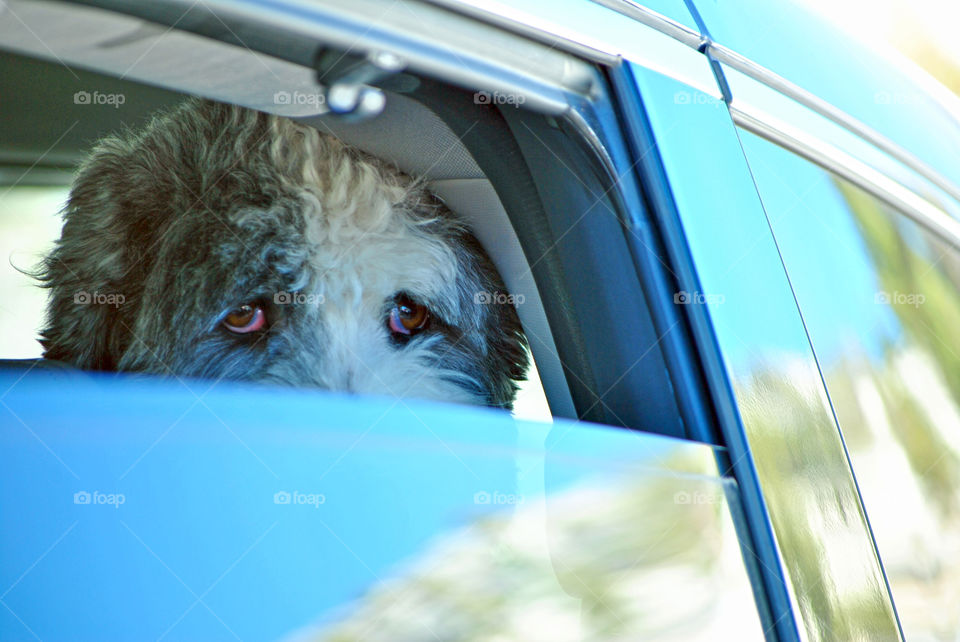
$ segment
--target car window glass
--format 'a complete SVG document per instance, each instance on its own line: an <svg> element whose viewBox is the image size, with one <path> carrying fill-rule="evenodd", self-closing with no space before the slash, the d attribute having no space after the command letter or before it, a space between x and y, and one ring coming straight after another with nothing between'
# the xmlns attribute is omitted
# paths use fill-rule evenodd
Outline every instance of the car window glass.
<svg viewBox="0 0 960 642"><path fill-rule="evenodd" d="M960 253L917 223L856 186L759 137L741 131L741 139L821 369L844 438L907 639L955 639L960 630L960 555L960 363Z"/></svg>

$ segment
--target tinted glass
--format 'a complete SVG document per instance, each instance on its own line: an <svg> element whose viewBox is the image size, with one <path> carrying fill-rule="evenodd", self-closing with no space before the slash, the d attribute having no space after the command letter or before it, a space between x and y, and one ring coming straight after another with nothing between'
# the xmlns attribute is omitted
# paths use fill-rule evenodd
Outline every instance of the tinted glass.
<svg viewBox="0 0 960 642"><path fill-rule="evenodd" d="M960 631L960 555L960 360L960 254L913 221L857 187L760 138L741 131L742 140L837 416L907 639L954 640Z"/></svg>

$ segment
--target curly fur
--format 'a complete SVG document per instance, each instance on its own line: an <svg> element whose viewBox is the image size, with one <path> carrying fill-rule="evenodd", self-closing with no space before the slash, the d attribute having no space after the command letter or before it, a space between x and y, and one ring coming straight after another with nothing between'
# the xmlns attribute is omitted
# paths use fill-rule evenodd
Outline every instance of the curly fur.
<svg viewBox="0 0 960 642"><path fill-rule="evenodd" d="M202 100L191 100L153 119L142 132L127 132L101 140L79 170L65 209L62 235L38 274L51 293L41 341L47 358L89 369L262 381L339 390L452 400L510 408L527 366L525 341L515 310L509 305L479 305L478 292L504 292L502 281L477 241L444 205L426 191L422 184L383 162L288 119ZM429 307L434 320L428 330L403 343L387 328L386 315L399 292ZM262 302L272 322L266 332L238 336L220 325L231 309L250 301Z"/></svg>

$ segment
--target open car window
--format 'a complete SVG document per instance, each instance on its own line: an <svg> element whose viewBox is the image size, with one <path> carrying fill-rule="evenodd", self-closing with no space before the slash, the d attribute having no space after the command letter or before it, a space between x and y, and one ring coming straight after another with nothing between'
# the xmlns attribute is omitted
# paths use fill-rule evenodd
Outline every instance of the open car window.
<svg viewBox="0 0 960 642"><path fill-rule="evenodd" d="M410 52L409 69L383 75L383 105L365 117L333 114L326 87L315 79L344 73L343 60L363 66L363 56L340 48L337 34L324 32L316 74L303 67L308 57L298 47L284 48L282 60L271 39L261 33L263 53L209 39L201 27L156 34L138 19L84 7L62 9L74 22L117 38L123 33L145 34L145 38L120 38L115 49L91 48L91 37L77 28L77 39L64 41L60 55L77 62L76 70L54 58L33 38L14 31L4 36L7 46L21 53L5 54L16 99L5 106L12 121L9 146L21 149L21 166L43 158L41 165L70 170L99 136L122 127L141 127L156 108L167 108L193 93L289 116L424 179L446 205L465 218L503 276L508 292L478 292L476 296L502 297L517 310L537 366L533 382L521 394L522 416L545 416L546 405L536 389L539 377L551 414L682 437L716 441L689 392L698 375L682 371L688 358L675 348L686 334L673 302L675 292L658 239L631 230L645 214L640 189L634 181L629 150L602 147L619 135L606 99L597 102L599 110L581 97L604 84L597 71L549 47L524 43L529 56L497 57L487 76L508 79L502 90L475 85L470 89L435 80L446 73ZM18 15L42 25L58 17L47 5L17 5ZM203 66L187 72L175 62L185 49L220 63L216 70ZM530 67L526 85L497 70L513 64ZM49 110L30 110L28 97L40 93ZM396 24L416 31L408 13L399 13ZM572 104L579 114L570 121L556 120ZM457 30L470 21L443 14ZM39 87L29 79L38 76L50 79ZM302 49L310 39L301 33L296 41ZM22 53L51 58L44 63ZM646 257L638 270L636 255ZM137 81L167 87L164 91ZM166 20L158 13L147 20Z"/></svg>

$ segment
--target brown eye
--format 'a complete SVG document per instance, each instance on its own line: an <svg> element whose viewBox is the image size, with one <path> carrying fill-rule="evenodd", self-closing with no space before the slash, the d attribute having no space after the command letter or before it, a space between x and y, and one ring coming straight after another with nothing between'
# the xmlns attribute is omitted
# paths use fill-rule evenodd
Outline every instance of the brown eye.
<svg viewBox="0 0 960 642"><path fill-rule="evenodd" d="M392 333L407 335L413 335L426 328L430 320L429 309L425 306L415 302L405 295L400 295L396 300L394 305L389 314L388 326Z"/></svg>
<svg viewBox="0 0 960 642"><path fill-rule="evenodd" d="M251 304L245 304L228 313L224 318L222 322L227 329L235 333L241 334L253 332L262 329L266 323L266 316L263 310L259 305Z"/></svg>

